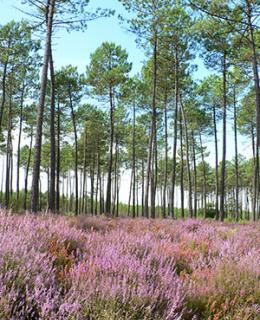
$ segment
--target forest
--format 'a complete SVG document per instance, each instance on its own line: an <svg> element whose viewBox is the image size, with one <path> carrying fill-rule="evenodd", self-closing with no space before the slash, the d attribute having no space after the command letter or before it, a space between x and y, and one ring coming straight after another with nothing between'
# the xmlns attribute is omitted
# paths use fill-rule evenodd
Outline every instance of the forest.
<svg viewBox="0 0 260 320"><path fill-rule="evenodd" d="M0 7L0 320L260 320L260 177L259 158L260 136L260 89L259 74L260 52L260 0L2 0ZM77 50L83 50L83 60L74 57ZM102 33L104 41L93 41Z"/></svg>
<svg viewBox="0 0 260 320"><path fill-rule="evenodd" d="M259 3L255 1L190 1L157 0L151 1L119 0L125 9L125 16L118 15L118 21L127 32L134 34L137 44L145 53L146 58L139 73L135 75L131 74L132 64L125 49L114 42L103 42L92 54L83 74L72 64L56 69L52 52L53 35L63 28L74 33L101 19L108 19L117 14L113 9L99 8L93 12L88 7L88 1L23 0L24 21L12 21L0 27L0 58L1 98L0 113L1 163L0 199L1 207L15 211L38 211L59 212L78 215L83 213L104 214L110 216L192 218L199 217L236 220L256 220L260 218L259 187L260 102L259 73ZM199 61L207 69L206 75L197 81L194 75ZM120 200L120 188L128 189L129 196L128 204ZM121 181L123 174L128 174L130 183L127 185ZM228 133L227 125L233 129ZM241 146L247 144L246 150Z"/></svg>

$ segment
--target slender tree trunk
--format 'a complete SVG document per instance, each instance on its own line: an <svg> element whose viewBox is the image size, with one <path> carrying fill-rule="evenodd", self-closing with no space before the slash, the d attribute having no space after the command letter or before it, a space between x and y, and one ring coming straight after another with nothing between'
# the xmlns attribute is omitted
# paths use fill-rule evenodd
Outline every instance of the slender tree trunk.
<svg viewBox="0 0 260 320"><path fill-rule="evenodd" d="M206 165L204 153L202 139L201 131L200 133L199 131L200 143L201 156L203 167L203 200L204 204L203 208L204 214L204 218L208 217L207 216L207 192L206 175Z"/></svg>
<svg viewBox="0 0 260 320"><path fill-rule="evenodd" d="M7 208L9 207L10 189L10 153L9 146L10 142L9 137L7 141L6 159L6 170L5 187L5 208Z"/></svg>
<svg viewBox="0 0 260 320"><path fill-rule="evenodd" d="M214 135L215 153L215 206L216 216L216 220L219 220L219 175L218 152L218 144L217 129L216 110L216 108L214 104L213 107L213 117Z"/></svg>
<svg viewBox="0 0 260 320"><path fill-rule="evenodd" d="M136 144L135 129L136 111L135 101L134 100L133 107L133 128L132 147L132 163L133 181L132 186L133 190L132 197L132 217L135 218L136 214L136 189L135 191L136 183L136 153L135 148Z"/></svg>
<svg viewBox="0 0 260 320"><path fill-rule="evenodd" d="M151 128L150 132L149 143L148 157L147 162L146 177L145 188L144 193L145 191L144 200L144 217L149 218L149 191L150 187L151 169L153 143L153 130L154 132L153 126L153 122Z"/></svg>
<svg viewBox="0 0 260 320"><path fill-rule="evenodd" d="M193 217L192 198L192 184L191 179L190 162L189 149L188 132L187 123L184 108L181 100L181 109L183 120L185 137L185 141L186 157L187 174L188 182L188 214L191 219Z"/></svg>
<svg viewBox="0 0 260 320"><path fill-rule="evenodd" d="M100 160L100 156L99 147L98 147L97 154L97 166L96 183L96 189L95 206L95 215L97 215L98 211L98 191L99 187L100 171L100 164L99 166ZM98 146L99 146L99 138L97 139L98 143Z"/></svg>
<svg viewBox="0 0 260 320"><path fill-rule="evenodd" d="M247 15L249 30L249 35L250 45L252 53L252 66L254 78L254 85L256 105L256 127L257 131L256 136L256 143L255 152L256 156L254 178L254 190L253 213L253 219L255 220L260 217L259 206L259 158L260 136L260 89L259 80L258 65L256 47L254 36L254 28L252 22L252 6L250 0L246 0L247 10Z"/></svg>
<svg viewBox="0 0 260 320"><path fill-rule="evenodd" d="M118 196L118 181L119 177L118 166L118 151L119 153L118 146L118 137L116 137L115 154L115 161L114 172L115 170L114 177L114 192L113 209L113 216L118 216Z"/></svg>
<svg viewBox="0 0 260 320"><path fill-rule="evenodd" d="M39 186L40 172L41 156L42 134L43 118L45 99L46 93L47 79L49 59L51 43L52 28L54 11L55 4L55 0L50 0L49 5L47 26L46 35L46 41L45 45L44 58L42 70L40 91L38 108L37 109L37 121L35 143L35 155L33 171L32 187L31 204L31 208L32 212L37 212L38 208L39 198Z"/></svg>
<svg viewBox="0 0 260 320"><path fill-rule="evenodd" d="M226 166L226 114L227 100L227 96L226 81L227 83L226 76L227 67L226 64L226 52L224 52L223 55L223 140L222 145L223 143L222 149L223 147L222 156L221 177L220 201L220 217L221 221L224 221L225 215L225 186Z"/></svg>
<svg viewBox="0 0 260 320"><path fill-rule="evenodd" d="M69 95L71 114L73 126L74 135L75 149L75 156L74 154L75 160L74 168L75 172L75 214L78 215L79 211L79 207L78 202L79 204L78 193L78 145L77 130L76 119L73 105L72 98L71 87L69 83Z"/></svg>
<svg viewBox="0 0 260 320"><path fill-rule="evenodd" d="M86 185L87 173L86 175L87 159L87 129L85 125L84 140L84 156L83 173L83 191L82 208L82 213L85 213L85 196L86 192L85 191Z"/></svg>
<svg viewBox="0 0 260 320"><path fill-rule="evenodd" d="M164 110L164 126L165 134L164 138L165 148L165 162L164 177L163 192L162 199L163 197L162 210L162 214L163 218L166 218L166 193L167 189L168 171L168 126L167 103L167 91L165 95Z"/></svg>
<svg viewBox="0 0 260 320"><path fill-rule="evenodd" d="M5 194L5 207L7 208L9 207L11 184L10 178L11 164L12 144L12 124L13 108L12 103L13 105L12 96L12 89L10 89L10 96L8 110L8 118L7 133L6 152L6 178L5 183L6 181ZM14 79L10 78L11 82Z"/></svg>
<svg viewBox="0 0 260 320"><path fill-rule="evenodd" d="M156 102L157 80L157 48L158 42L157 33L155 30L155 38L153 54L153 82L152 103L152 114L153 130L153 134L152 138L153 140L152 147L153 145L152 152L152 160L151 181L151 218L155 218L156 214L156 199L157 177L158 170L157 163L157 111Z"/></svg>
<svg viewBox="0 0 260 320"><path fill-rule="evenodd" d="M94 156L92 161L90 173L91 191L91 197L90 201L91 209L91 213L93 216L94 210L94 165L95 161Z"/></svg>
<svg viewBox="0 0 260 320"><path fill-rule="evenodd" d="M59 99L57 99L57 158L56 177L56 211L59 212L60 210L60 112L61 112L60 108Z"/></svg>
<svg viewBox="0 0 260 320"><path fill-rule="evenodd" d="M128 201L128 205L127 214L129 218L130 215L131 203L132 191L133 187L132 189L133 177L133 169L131 173L130 184L130 188Z"/></svg>
<svg viewBox="0 0 260 320"><path fill-rule="evenodd" d="M4 178L5 168L4 157L2 160L2 169L1 180L1 184L0 199L0 209L2 206L3 201L4 185Z"/></svg>
<svg viewBox="0 0 260 320"><path fill-rule="evenodd" d="M81 211L82 205L82 195L83 197L82 193L83 189L82 183L83 185L83 170L81 169L79 169L79 199L78 210L78 214L80 214L83 212Z"/></svg>
<svg viewBox="0 0 260 320"><path fill-rule="evenodd" d="M85 200L85 213L88 213L88 170L86 173L86 185Z"/></svg>
<svg viewBox="0 0 260 320"><path fill-rule="evenodd" d="M118 174L117 180L117 184L116 191L117 195L116 197L117 201L116 206L116 217L119 217L119 202L120 204L119 199L120 184L119 181L119 176Z"/></svg>
<svg viewBox="0 0 260 320"><path fill-rule="evenodd" d="M156 132L156 123L157 117L156 102L157 80L157 47L158 41L157 37L157 33L155 30L155 37L153 51L153 75L152 98L152 104L151 125L151 129L149 145L147 165L147 172L145 192L144 214L147 219L149 216L149 188L151 185L151 217L154 218L155 216L155 208L156 186L156 179L154 171L154 163L156 167L156 144L157 146L156 139L157 141Z"/></svg>
<svg viewBox="0 0 260 320"><path fill-rule="evenodd" d="M139 194L138 196L139 188L139 183L138 172L138 168L136 170L137 171L136 174L136 203L137 213L136 211L137 217L139 217ZM138 163L137 162L137 167L138 167Z"/></svg>
<svg viewBox="0 0 260 320"><path fill-rule="evenodd" d="M102 178L101 169L99 169L99 187L100 191L99 196L99 214L101 215L103 212L103 197L102 182ZM99 165L100 167L100 164Z"/></svg>
<svg viewBox="0 0 260 320"><path fill-rule="evenodd" d="M13 207L13 151L12 138L11 141L11 147L10 162L10 187L11 203L11 207Z"/></svg>
<svg viewBox="0 0 260 320"><path fill-rule="evenodd" d="M28 185L28 181L29 173L31 162L32 147L33 139L33 127L31 127L30 140L29 152L27 161L25 177L24 195L24 206L23 204L24 210L27 210L27 203Z"/></svg>
<svg viewBox="0 0 260 320"><path fill-rule="evenodd" d="M196 157L196 153L195 146L196 144L195 139L194 132L192 129L192 146L193 158L193 162L194 180L194 218L197 218L197 174Z"/></svg>
<svg viewBox="0 0 260 320"><path fill-rule="evenodd" d="M141 192L142 194L141 198L142 208L142 217L146 216L144 214L144 179L145 181L144 174L144 159L142 159L142 179Z"/></svg>
<svg viewBox="0 0 260 320"><path fill-rule="evenodd" d="M113 160L113 156L114 136L114 111L113 92L111 86L110 88L109 96L110 104L110 142L109 159L108 174L107 183L106 202L106 214L111 214L111 194L112 176Z"/></svg>
<svg viewBox="0 0 260 320"><path fill-rule="evenodd" d="M50 145L51 149L50 154L51 152L50 167L50 188L49 201L49 205L48 209L52 212L56 211L55 210L55 189L56 167L56 152L55 131L55 81L54 66L53 61L52 48L50 44L50 52L49 65L50 69L51 87L51 98L50 115L51 113L50 120Z"/></svg>
<svg viewBox="0 0 260 320"><path fill-rule="evenodd" d="M16 184L16 195L17 209L18 207L19 198L19 194L20 186L19 188L20 180L20 158L21 140L22 133L23 119L23 107L24 99L25 83L23 83L21 95L20 106L19 125L18 141L17 154L17 164L16 179L17 177Z"/></svg>
<svg viewBox="0 0 260 320"><path fill-rule="evenodd" d="M177 160L176 162L177 150L177 144L178 134L177 136L178 128L178 118L179 88L179 77L178 72L179 74L178 68L179 70L178 63L178 52L176 48L175 63L175 103L174 124L174 129L173 150L173 157L172 178L172 186L171 199L170 214L173 219L174 217L174 211L175 195L176 175L176 166Z"/></svg>
<svg viewBox="0 0 260 320"><path fill-rule="evenodd" d="M181 151L180 149L181 157L181 161L180 178L180 182L181 200L181 216L183 220L185 218L184 205L184 163L183 146L183 129L182 112L180 115L180 139Z"/></svg>
<svg viewBox="0 0 260 320"><path fill-rule="evenodd" d="M8 57L4 64L2 80L2 95L1 99L0 114L0 134L2 131L2 124L3 116L6 100L6 83L7 73L8 61L9 57ZM8 50L10 46L10 39L9 41Z"/></svg>
<svg viewBox="0 0 260 320"><path fill-rule="evenodd" d="M236 216L236 221L240 220L239 219L239 174L238 155L238 147L237 128L237 112L236 99L236 95L235 84L234 86L234 91L233 95L234 99L234 129L235 155L235 169L236 179L235 196L235 200L236 206L235 204Z"/></svg>

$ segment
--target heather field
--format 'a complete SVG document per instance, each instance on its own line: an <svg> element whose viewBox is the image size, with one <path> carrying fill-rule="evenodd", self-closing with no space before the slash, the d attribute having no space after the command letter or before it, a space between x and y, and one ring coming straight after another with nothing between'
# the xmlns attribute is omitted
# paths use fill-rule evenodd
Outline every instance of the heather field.
<svg viewBox="0 0 260 320"><path fill-rule="evenodd" d="M71 319L137 320L218 319L260 319L260 224L247 224L243 225L191 220L184 221L129 219L116 219L85 217L39 216L8 216L2 213L0 217L0 319Z"/></svg>

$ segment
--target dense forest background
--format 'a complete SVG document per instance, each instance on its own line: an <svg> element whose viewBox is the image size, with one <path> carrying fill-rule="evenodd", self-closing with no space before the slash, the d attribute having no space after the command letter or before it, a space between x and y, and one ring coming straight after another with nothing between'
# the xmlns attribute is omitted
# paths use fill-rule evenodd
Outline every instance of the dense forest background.
<svg viewBox="0 0 260 320"><path fill-rule="evenodd" d="M56 68L52 52L53 36L65 28L68 32L86 29L88 24L106 18L108 25L110 16L119 14L113 10L104 8L90 11L89 1L26 0L20 8L27 19L19 22L12 21L0 27L0 135L1 143L0 202L2 207L17 211L30 210L34 212L45 210L56 212L80 214L84 213L152 217L201 217L221 219L259 219L259 191L260 95L258 66L259 62L259 2L250 0L236 1L226 1L120 0L125 9L125 15L118 15L118 22L130 33L134 34L138 45L146 56L141 72L132 76L132 64L125 49L116 43L104 41L92 54L83 74L72 64ZM209 74L198 81L195 76L198 57L204 62ZM251 147L251 156L244 155L240 143L243 137ZM127 188L129 192L128 204L120 200L120 188ZM129 172L129 186L121 182L124 172ZM233 128L228 140L234 142L227 144L227 125ZM232 161L227 161L227 152L231 150L234 155ZM214 157L214 166L209 161L209 157ZM42 191L44 183L48 191Z"/></svg>

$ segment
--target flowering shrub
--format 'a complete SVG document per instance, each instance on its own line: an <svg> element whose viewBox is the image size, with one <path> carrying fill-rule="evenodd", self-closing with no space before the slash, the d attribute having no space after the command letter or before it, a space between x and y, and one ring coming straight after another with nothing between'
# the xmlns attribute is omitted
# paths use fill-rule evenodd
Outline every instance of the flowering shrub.
<svg viewBox="0 0 260 320"><path fill-rule="evenodd" d="M72 218L60 216L7 216L3 212L0 216L0 319L70 319L139 320L216 319L260 319L260 224L240 225L191 220L183 221L132 219L116 219L85 217Z"/></svg>

